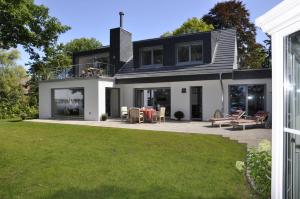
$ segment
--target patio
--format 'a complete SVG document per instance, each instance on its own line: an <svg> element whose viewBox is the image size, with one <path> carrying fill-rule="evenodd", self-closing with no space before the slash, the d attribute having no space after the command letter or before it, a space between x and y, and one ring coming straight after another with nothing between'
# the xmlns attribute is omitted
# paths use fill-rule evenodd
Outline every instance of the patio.
<svg viewBox="0 0 300 199"><path fill-rule="evenodd" d="M97 122L93 121L61 120L53 120L38 119L34 120L28 120L32 122L53 123L63 124L82 125L119 128L134 129L174 132L189 133L207 134L220 135L229 139L236 140L240 143L245 143L249 148L257 146L261 140L267 140L271 141L271 133L272 129L268 129L257 127L254 128L248 127L244 132L241 128L237 129L233 129L232 126L225 126L221 128L217 127L211 127L211 122L186 121L179 121L169 120L165 122L159 123L152 123L132 124L122 121L119 119L110 119L106 121Z"/></svg>

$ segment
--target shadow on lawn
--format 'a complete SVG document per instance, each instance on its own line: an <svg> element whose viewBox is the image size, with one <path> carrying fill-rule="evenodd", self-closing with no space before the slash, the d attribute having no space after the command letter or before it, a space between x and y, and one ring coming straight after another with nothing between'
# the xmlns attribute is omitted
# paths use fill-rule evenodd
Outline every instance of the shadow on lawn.
<svg viewBox="0 0 300 199"><path fill-rule="evenodd" d="M12 120L8 120L8 122L14 122L12 123L18 122L22 122L24 120L20 119L10 119Z"/></svg>
<svg viewBox="0 0 300 199"><path fill-rule="evenodd" d="M194 196L187 193L180 192L176 190L167 189L159 187L154 187L149 190L143 191L137 191L129 189L113 186L102 186L97 189L89 190L85 190L73 188L67 190L63 190L59 191L48 197L45 198L50 199L67 199L65 198L72 199L111 199L136 198L136 199L140 198L147 199L147 198L152 199L157 198L187 199L230 199L228 198L234 199L234 197L222 197L224 196L216 197L210 197Z"/></svg>

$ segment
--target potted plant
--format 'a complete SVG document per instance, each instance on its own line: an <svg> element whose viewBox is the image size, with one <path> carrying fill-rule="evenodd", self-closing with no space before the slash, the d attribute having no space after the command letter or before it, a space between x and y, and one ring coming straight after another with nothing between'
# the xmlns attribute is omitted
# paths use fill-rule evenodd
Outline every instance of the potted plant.
<svg viewBox="0 0 300 199"><path fill-rule="evenodd" d="M174 117L178 120L180 121L183 117L184 119L184 113L181 111L177 111L174 113Z"/></svg>
<svg viewBox="0 0 300 199"><path fill-rule="evenodd" d="M102 121L106 121L108 119L108 115L105 113L106 114L102 114L100 120Z"/></svg>

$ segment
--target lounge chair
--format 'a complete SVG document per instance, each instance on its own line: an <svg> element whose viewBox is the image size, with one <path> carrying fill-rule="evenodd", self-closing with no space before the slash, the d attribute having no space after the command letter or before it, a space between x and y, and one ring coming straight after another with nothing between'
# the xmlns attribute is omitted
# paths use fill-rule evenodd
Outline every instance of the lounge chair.
<svg viewBox="0 0 300 199"><path fill-rule="evenodd" d="M128 119L128 110L127 106L122 106L120 111L121 115L121 119L123 122L124 117L126 119Z"/></svg>
<svg viewBox="0 0 300 199"><path fill-rule="evenodd" d="M159 111L157 111L155 117L157 121L159 121L160 124L161 122L162 118L165 123L165 112L166 108L164 107L160 107Z"/></svg>
<svg viewBox="0 0 300 199"><path fill-rule="evenodd" d="M258 111L253 117L246 119L239 119L231 121L231 123L234 129L235 128L241 126L243 127L243 130L245 130L246 126L263 125L264 125L268 118L268 112L262 111Z"/></svg>
<svg viewBox="0 0 300 199"><path fill-rule="evenodd" d="M223 125L230 125L231 123L231 121L237 120L241 118L245 113L245 111L239 110L237 110L237 111L230 115L225 115L225 117L219 117L221 118L214 117L209 120L211 122L212 126L219 125L220 129L222 126Z"/></svg>

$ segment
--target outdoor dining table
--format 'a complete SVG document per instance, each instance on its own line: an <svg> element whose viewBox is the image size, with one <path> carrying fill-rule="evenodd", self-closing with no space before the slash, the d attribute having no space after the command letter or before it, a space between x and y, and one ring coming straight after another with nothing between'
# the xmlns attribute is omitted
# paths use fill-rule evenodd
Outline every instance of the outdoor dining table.
<svg viewBox="0 0 300 199"><path fill-rule="evenodd" d="M156 110L155 110L151 108L150 109L148 108L143 108L142 107L141 112L143 112L144 116L144 118L147 122L151 122L152 124L155 114L156 114Z"/></svg>

